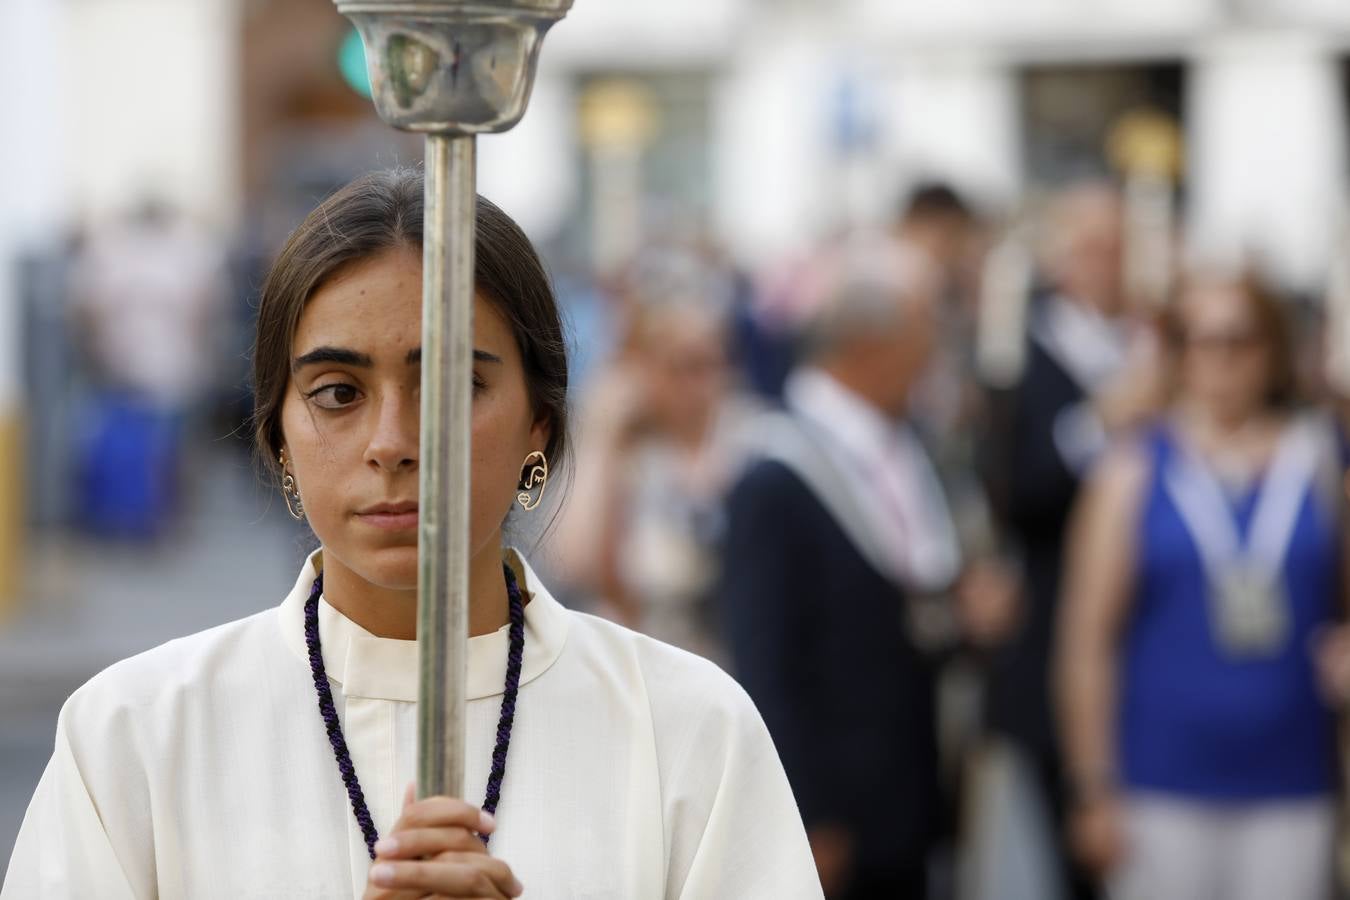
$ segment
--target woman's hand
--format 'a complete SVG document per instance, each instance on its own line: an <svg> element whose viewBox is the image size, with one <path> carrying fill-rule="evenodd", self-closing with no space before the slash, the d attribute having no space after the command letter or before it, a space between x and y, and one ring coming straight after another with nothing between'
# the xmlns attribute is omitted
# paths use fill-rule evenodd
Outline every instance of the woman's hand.
<svg viewBox="0 0 1350 900"><path fill-rule="evenodd" d="M1106 876L1123 862L1126 852L1126 843L1121 805L1115 793L1103 791L1086 800L1070 813L1070 842L1075 855L1086 868L1097 876Z"/></svg>
<svg viewBox="0 0 1350 900"><path fill-rule="evenodd" d="M844 827L836 825L821 825L809 830L808 837L824 893L828 896L835 896L844 893L852 876L854 847L852 837Z"/></svg>
<svg viewBox="0 0 1350 900"><path fill-rule="evenodd" d="M460 800L444 797L432 797L414 802L411 785L405 797L402 814L389 834L375 844L377 858L370 870L364 900L410 900L427 897L485 900L504 900L520 896L523 889L505 862L489 856L479 836L491 833L495 826L491 816Z"/></svg>
<svg viewBox="0 0 1350 900"><path fill-rule="evenodd" d="M1023 609L1022 582L1017 570L1008 563L993 559L982 559L972 564L958 582L955 590L956 610L966 639L978 648L991 648L1002 644L1014 634L1019 624Z"/></svg>
<svg viewBox="0 0 1350 900"><path fill-rule="evenodd" d="M1337 625L1324 628L1313 636L1311 650L1320 687L1327 702L1334 706L1343 706L1350 702L1350 625Z"/></svg>

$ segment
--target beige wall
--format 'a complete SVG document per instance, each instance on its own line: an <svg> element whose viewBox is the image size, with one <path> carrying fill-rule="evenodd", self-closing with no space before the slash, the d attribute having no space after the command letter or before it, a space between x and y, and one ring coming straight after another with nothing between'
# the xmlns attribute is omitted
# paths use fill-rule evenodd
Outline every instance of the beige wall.
<svg viewBox="0 0 1350 900"><path fill-rule="evenodd" d="M80 215L87 220L117 212L151 189L219 227L232 225L238 212L237 47L240 5L236 0L100 0L68 4L69 28L67 119L71 143L65 159Z"/></svg>

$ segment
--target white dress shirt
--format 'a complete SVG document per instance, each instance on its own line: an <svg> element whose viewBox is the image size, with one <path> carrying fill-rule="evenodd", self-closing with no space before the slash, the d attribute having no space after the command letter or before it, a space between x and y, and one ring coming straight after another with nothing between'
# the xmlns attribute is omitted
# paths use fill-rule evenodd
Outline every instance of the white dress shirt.
<svg viewBox="0 0 1350 900"><path fill-rule="evenodd" d="M925 449L907 424L887 416L824 372L810 367L792 375L785 390L788 409L816 426L816 434L842 476L840 481L853 495L854 505L867 519L861 526L870 531L871 545L876 547L883 572L898 583L923 592L945 590L958 575L961 562L957 535L941 485Z"/></svg>
<svg viewBox="0 0 1350 900"><path fill-rule="evenodd" d="M320 717L306 652L302 615L321 556L314 554L279 608L174 641L110 667L73 693L61 711L53 754L25 817L0 897L6 900L45 898L336 898L362 895L370 862ZM602 620L565 610L551 597L519 555L507 556L528 595L523 671L492 852L509 863L531 898L821 898L821 892L800 818L773 745L757 712L740 687L713 664ZM323 659L355 769L378 831L387 834L399 813L404 787L415 778L417 642L375 637L321 600L319 614ZM508 629L469 641L467 692L467 800L482 804L505 677Z"/></svg>
<svg viewBox="0 0 1350 900"><path fill-rule="evenodd" d="M1052 437L1061 458L1071 471L1085 475L1108 446L1108 433L1093 404L1094 396L1125 368L1129 349L1128 331L1124 324L1057 293L1048 302L1032 328L1032 336L1082 391L1086 399L1063 409L1057 416L1053 425Z"/></svg>

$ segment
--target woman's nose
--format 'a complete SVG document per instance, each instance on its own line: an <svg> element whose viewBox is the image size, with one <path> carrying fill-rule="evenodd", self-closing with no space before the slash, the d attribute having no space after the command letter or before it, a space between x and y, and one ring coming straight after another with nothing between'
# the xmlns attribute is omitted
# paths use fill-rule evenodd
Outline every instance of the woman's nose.
<svg viewBox="0 0 1350 900"><path fill-rule="evenodd" d="M381 396L376 407L375 418L366 453L367 463L389 472L416 467L419 444L419 405L416 397L404 396L403 392L391 392Z"/></svg>

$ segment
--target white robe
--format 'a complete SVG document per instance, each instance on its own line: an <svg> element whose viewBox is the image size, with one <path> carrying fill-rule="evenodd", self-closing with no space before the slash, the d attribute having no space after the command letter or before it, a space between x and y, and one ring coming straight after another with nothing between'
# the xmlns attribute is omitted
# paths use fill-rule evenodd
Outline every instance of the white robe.
<svg viewBox="0 0 1350 900"><path fill-rule="evenodd" d="M169 643L109 667L70 696L59 716L54 752L23 821L0 899L67 898L335 898L362 895L370 863L318 711L303 634L303 609L316 571L311 557L280 607ZM711 663L602 620L563 609L514 552L509 557L527 592L524 666L492 852L510 864L530 898L788 898L822 897L802 823L772 741L743 689ZM404 787L415 778L417 643L375 637L321 601L320 633L325 665L355 768L378 831L386 834L398 816ZM503 689L509 633L503 629L469 640L467 800L482 804Z"/></svg>

